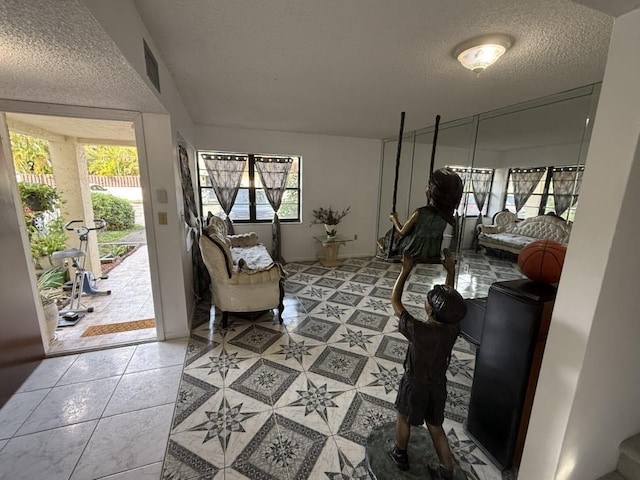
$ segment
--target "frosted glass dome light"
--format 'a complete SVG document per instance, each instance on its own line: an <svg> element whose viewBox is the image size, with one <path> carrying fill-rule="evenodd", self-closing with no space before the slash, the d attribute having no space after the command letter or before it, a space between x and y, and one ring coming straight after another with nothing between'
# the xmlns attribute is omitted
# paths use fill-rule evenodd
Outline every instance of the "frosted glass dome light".
<svg viewBox="0 0 640 480"><path fill-rule="evenodd" d="M509 49L512 44L511 38L505 35L491 35L487 36L479 37L464 42L454 49L454 57L466 68L478 74L494 63Z"/></svg>

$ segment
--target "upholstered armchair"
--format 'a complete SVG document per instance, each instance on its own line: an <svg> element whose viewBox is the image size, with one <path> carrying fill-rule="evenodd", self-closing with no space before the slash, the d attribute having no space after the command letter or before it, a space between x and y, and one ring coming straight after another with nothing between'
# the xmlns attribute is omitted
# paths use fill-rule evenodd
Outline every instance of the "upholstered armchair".
<svg viewBox="0 0 640 480"><path fill-rule="evenodd" d="M257 241L255 233L239 235L228 235L224 221L216 216L211 216L199 241L203 261L210 275L212 301L218 311L222 311L222 326L226 328L229 312L239 313L254 312L278 308L279 323L282 323L285 272L280 264L274 262L265 247Z"/></svg>

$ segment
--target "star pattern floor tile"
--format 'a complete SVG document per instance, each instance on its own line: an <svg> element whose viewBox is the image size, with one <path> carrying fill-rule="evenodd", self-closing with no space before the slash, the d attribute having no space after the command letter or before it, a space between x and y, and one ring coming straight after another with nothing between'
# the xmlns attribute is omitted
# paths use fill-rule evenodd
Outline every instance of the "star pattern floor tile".
<svg viewBox="0 0 640 480"><path fill-rule="evenodd" d="M301 372L282 364L265 359L261 359L236 380L228 386L230 388L269 405L273 405L282 395Z"/></svg>
<svg viewBox="0 0 640 480"><path fill-rule="evenodd" d="M169 442L163 466L163 479L208 480L325 478L331 480L371 480L366 468L364 444L370 431L380 424L396 420L395 402L408 342L397 330L397 321L388 299L401 265L368 258L346 259L338 268L326 268L315 262L290 263L285 267L289 274L285 290L283 326L269 314L252 319L231 316L227 328L221 328L220 315L211 310L210 319L199 322L190 339ZM515 478L513 471L500 472L468 437L464 431L477 348L459 337L455 344L448 372L448 393L444 426L456 460L469 479L508 480ZM494 281L521 277L516 264L466 251L459 262L468 266L468 272L460 269L457 288L466 299L485 296ZM403 299L406 309L423 317L425 294L436 284L445 282L442 268L437 265L418 265L408 280Z"/></svg>
<svg viewBox="0 0 640 480"><path fill-rule="evenodd" d="M367 361L367 356L356 353L332 346L328 346L324 350L318 357L309 370L314 373L339 381L349 385L355 385L361 374Z"/></svg>
<svg viewBox="0 0 640 480"><path fill-rule="evenodd" d="M294 331L296 334L316 340L326 342L332 337L336 330L340 327L340 323L310 316L306 318L295 327Z"/></svg>
<svg viewBox="0 0 640 480"><path fill-rule="evenodd" d="M388 335L385 334L374 356L387 360L398 363L402 365L405 358L408 345L408 341L403 338L399 338Z"/></svg>
<svg viewBox="0 0 640 480"><path fill-rule="evenodd" d="M354 307L362 300L363 296L351 293L339 291L334 293L331 297L329 297L327 301L337 303Z"/></svg>
<svg viewBox="0 0 640 480"><path fill-rule="evenodd" d="M389 316L371 312L367 312L359 310L356 310L346 322L348 324L355 327L361 327L378 332L382 332L389 321Z"/></svg>
<svg viewBox="0 0 640 480"><path fill-rule="evenodd" d="M192 479L212 480L219 470L219 468L209 463L191 451L170 440L164 462L163 473L163 479Z"/></svg>
<svg viewBox="0 0 640 480"><path fill-rule="evenodd" d="M219 388L206 382L200 380L185 373L183 373L179 391L178 394L172 427L174 428L193 413L199 407L219 391Z"/></svg>

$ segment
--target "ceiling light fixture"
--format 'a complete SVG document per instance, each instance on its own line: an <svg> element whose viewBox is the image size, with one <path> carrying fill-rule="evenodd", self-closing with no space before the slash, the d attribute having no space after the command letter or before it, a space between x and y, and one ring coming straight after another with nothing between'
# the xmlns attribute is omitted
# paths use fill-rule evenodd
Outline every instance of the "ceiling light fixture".
<svg viewBox="0 0 640 480"><path fill-rule="evenodd" d="M498 60L512 45L513 41L509 36L500 34L486 35L467 40L456 47L453 54L456 59L466 68L478 74Z"/></svg>

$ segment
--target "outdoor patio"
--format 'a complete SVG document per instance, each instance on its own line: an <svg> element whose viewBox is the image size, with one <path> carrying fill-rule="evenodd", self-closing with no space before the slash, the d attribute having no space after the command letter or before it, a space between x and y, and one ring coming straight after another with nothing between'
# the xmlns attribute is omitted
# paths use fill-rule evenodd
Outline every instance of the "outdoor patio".
<svg viewBox="0 0 640 480"><path fill-rule="evenodd" d="M82 296L82 302L85 306L94 308L93 313L88 313L74 326L59 328L55 331L57 338L51 345L50 353L55 354L82 351L110 346L157 340L156 327L83 336L89 327L109 325L118 323L154 319L154 310L150 278L147 244L142 244L135 251L109 272L108 279L98 281L98 289L102 291L111 290L111 295L99 296Z"/></svg>

